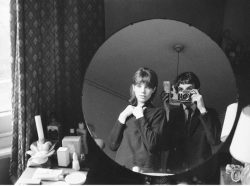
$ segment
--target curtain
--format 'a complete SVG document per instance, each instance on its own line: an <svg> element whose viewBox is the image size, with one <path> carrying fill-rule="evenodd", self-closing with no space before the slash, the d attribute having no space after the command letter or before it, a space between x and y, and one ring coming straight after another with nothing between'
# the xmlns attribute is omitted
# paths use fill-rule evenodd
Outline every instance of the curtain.
<svg viewBox="0 0 250 186"><path fill-rule="evenodd" d="M104 0L11 0L10 6L11 10L11 19L12 73L12 110L13 128L12 151L10 166L10 175L13 182L18 178L25 169L28 157L25 153L28 150L31 143L37 140L37 136L34 117L36 115L41 115L43 126L45 131L49 116L51 112L56 112L57 116L63 127L63 134L67 134L69 128L76 127L77 123L83 119L81 107L81 96L83 79L85 71L92 57L99 46L103 43L105 35L104 30Z"/></svg>

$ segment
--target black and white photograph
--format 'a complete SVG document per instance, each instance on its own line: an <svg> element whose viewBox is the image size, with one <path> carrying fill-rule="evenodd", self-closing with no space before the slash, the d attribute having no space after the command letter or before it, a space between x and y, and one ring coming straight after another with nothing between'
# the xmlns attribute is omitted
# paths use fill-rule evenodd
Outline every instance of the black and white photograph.
<svg viewBox="0 0 250 186"><path fill-rule="evenodd" d="M150 184L161 185L250 185L250 179L250 1L245 0L59 0L0 0L0 145L0 185L146 185Z"/></svg>

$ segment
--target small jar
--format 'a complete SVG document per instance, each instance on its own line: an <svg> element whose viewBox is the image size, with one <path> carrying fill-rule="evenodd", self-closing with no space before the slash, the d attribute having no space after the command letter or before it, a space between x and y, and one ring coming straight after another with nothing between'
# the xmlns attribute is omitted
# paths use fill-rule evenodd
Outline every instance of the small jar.
<svg viewBox="0 0 250 186"><path fill-rule="evenodd" d="M74 128L70 128L69 135L70 136L75 136L75 129Z"/></svg>
<svg viewBox="0 0 250 186"><path fill-rule="evenodd" d="M53 111L50 115L50 118L49 123L47 127L47 136L48 140L54 142L52 143L56 142L61 141L62 137L62 133L61 128L62 130L61 123L57 121L56 115Z"/></svg>

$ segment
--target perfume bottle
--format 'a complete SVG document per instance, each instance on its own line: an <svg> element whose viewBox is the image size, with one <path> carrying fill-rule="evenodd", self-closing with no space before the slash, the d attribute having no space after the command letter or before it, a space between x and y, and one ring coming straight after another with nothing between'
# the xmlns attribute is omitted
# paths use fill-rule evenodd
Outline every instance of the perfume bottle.
<svg viewBox="0 0 250 186"><path fill-rule="evenodd" d="M87 129L86 131L85 126L83 122L79 122L78 127L77 131L76 129L76 134L79 136L81 136L82 149L81 149L83 154L87 155L86 154L88 153L87 138Z"/></svg>
<svg viewBox="0 0 250 186"><path fill-rule="evenodd" d="M80 166L76 152L74 152L73 155L72 168L73 169L77 171L80 170Z"/></svg>

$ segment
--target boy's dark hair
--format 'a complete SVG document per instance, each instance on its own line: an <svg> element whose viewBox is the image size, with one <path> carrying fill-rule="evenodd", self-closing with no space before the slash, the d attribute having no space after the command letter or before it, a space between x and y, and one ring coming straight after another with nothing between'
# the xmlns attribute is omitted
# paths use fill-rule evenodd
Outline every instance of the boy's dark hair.
<svg viewBox="0 0 250 186"><path fill-rule="evenodd" d="M157 90L158 83L158 79L157 75L154 71L150 69L145 67L140 67L135 73L132 80L132 84L130 88L130 98L129 100L130 104L134 106L137 105L137 100L134 93L132 86L132 85L136 85L142 83L144 83L149 87L153 89L155 88L155 90L148 101L146 102L151 102L155 95Z"/></svg>
<svg viewBox="0 0 250 186"><path fill-rule="evenodd" d="M182 84L194 84L195 88L195 89L199 89L200 87L200 82L198 77L192 72L184 72L182 73L178 76L177 77L175 81L175 88L178 90L179 85Z"/></svg>

